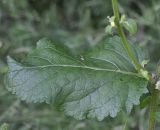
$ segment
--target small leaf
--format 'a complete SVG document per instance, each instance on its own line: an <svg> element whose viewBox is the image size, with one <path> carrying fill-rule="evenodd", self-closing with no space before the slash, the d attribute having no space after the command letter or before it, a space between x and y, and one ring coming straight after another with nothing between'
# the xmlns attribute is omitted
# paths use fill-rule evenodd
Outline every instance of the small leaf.
<svg viewBox="0 0 160 130"><path fill-rule="evenodd" d="M136 21L132 19L128 19L128 20L122 22L123 27L127 30L128 30L131 35L134 35L137 31L137 26Z"/></svg>
<svg viewBox="0 0 160 130"><path fill-rule="evenodd" d="M116 27L115 20L115 16L109 17L108 15L109 22L112 27Z"/></svg>
<svg viewBox="0 0 160 130"><path fill-rule="evenodd" d="M134 66L132 62L129 58L120 38L116 36L115 37L107 39L101 43L91 51L83 55L83 59L79 58L73 56L63 49L58 44L46 39L40 40L37 45L37 48L30 53L23 63L19 63L12 59L8 58L9 71L7 76L8 78L8 90L14 93L23 100L30 102L46 102L52 104L56 106L62 110L68 115L75 117L76 119L95 118L99 120L103 120L107 116L115 117L119 111L125 108L127 112L130 112L133 106L139 104L139 99L142 94L148 92L146 87L148 82L144 78L137 74ZM140 55L140 51L136 47L131 45L132 48L138 60L141 62L142 56Z"/></svg>
<svg viewBox="0 0 160 130"><path fill-rule="evenodd" d="M110 25L109 25L105 28L105 32L108 34L113 34L113 27Z"/></svg>
<svg viewBox="0 0 160 130"><path fill-rule="evenodd" d="M144 69L140 69L140 74L149 81L150 77L149 72L148 71Z"/></svg>
<svg viewBox="0 0 160 130"><path fill-rule="evenodd" d="M149 60L143 60L141 64L143 68L144 66L145 68L145 64L146 66L149 62Z"/></svg>
<svg viewBox="0 0 160 130"><path fill-rule="evenodd" d="M149 93L142 95L140 99L140 108L143 109L144 108L149 104L151 97Z"/></svg>

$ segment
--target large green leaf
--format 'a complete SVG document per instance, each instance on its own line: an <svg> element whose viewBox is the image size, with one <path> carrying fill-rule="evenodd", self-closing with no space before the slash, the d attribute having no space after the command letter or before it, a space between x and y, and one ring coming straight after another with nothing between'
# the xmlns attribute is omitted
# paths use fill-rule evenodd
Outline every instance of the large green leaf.
<svg viewBox="0 0 160 130"><path fill-rule="evenodd" d="M9 71L7 76L8 78L8 89L14 93L23 100L30 102L44 102L51 103L58 107L62 110L68 115L72 116L78 119L93 118L98 118L96 119L101 120L108 116L115 117L118 112L124 107L129 113L131 110L133 105L139 104L139 99L142 94L147 92L147 87L146 89L147 81L135 72L134 66L128 57L119 37L115 36L115 37L107 39L104 43L99 45L92 50L88 53L82 56L75 57L68 53L67 49L61 47L57 44L46 39L40 40L37 45L37 48L32 52L31 52L22 64L19 63L8 57ZM139 61L143 60L137 48L133 47L132 48Z"/></svg>

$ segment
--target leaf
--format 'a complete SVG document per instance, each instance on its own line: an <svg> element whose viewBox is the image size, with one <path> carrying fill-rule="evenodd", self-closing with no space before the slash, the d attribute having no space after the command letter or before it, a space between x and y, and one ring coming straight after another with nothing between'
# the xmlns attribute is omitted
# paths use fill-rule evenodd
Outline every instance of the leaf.
<svg viewBox="0 0 160 130"><path fill-rule="evenodd" d="M147 92L147 81L135 72L134 66L128 57L119 37L115 36L104 41L104 43L100 44L88 53L80 57L75 57L68 53L67 49L63 49L57 44L46 39L40 40L37 45L37 47L34 51L29 54L27 58L23 61L23 65L10 58L8 58L9 71L7 76L8 78L8 90L14 93L23 100L30 102L45 102L50 103L56 106L63 111L68 115L75 117L76 119L95 118L102 120L109 115L112 117L116 116L118 112L124 108L129 112L130 112L133 106L139 104L139 99L142 94ZM134 47L132 48L138 59L142 59L142 55L138 55L139 50Z"/></svg>
<svg viewBox="0 0 160 130"><path fill-rule="evenodd" d="M149 93L145 93L147 94L142 95L140 99L140 108L142 109L146 107L149 103L151 99L151 95Z"/></svg>
<svg viewBox="0 0 160 130"><path fill-rule="evenodd" d="M127 30L128 30L131 35L134 35L137 31L137 22L136 24L135 20L131 19L127 19L129 20L122 22L123 27Z"/></svg>
<svg viewBox="0 0 160 130"><path fill-rule="evenodd" d="M113 34L113 27L110 25L109 25L105 28L105 32L108 34Z"/></svg>

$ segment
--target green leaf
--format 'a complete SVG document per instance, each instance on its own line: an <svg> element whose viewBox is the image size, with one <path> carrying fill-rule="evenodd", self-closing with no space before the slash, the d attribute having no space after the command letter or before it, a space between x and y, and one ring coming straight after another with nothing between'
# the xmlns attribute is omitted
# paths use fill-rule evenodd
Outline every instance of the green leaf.
<svg viewBox="0 0 160 130"><path fill-rule="evenodd" d="M110 25L109 25L105 28L105 32L108 34L113 34L113 27Z"/></svg>
<svg viewBox="0 0 160 130"><path fill-rule="evenodd" d="M145 93L147 94L142 95L140 99L140 108L142 109L146 107L149 103L151 99L151 95L149 93Z"/></svg>
<svg viewBox="0 0 160 130"><path fill-rule="evenodd" d="M134 35L137 31L137 25L136 21L132 19L129 19L123 22L122 23L123 27L127 30L128 30L131 35Z"/></svg>
<svg viewBox="0 0 160 130"><path fill-rule="evenodd" d="M46 39L40 40L37 45L36 49L28 55L28 57L24 60L22 64L17 62L9 57L8 59L9 71L7 76L8 78L8 89L14 93L23 100L30 102L45 102L50 103L56 106L63 111L68 115L75 117L76 119L95 118L102 120L109 115L112 117L116 116L118 112L124 108L129 112L130 112L133 106L139 104L139 99L142 94L147 92L147 81L139 75L137 74L133 64L128 57L119 37L115 36L104 41L104 43L101 43L96 47L88 53L84 55L79 57L75 57L68 53L67 49L63 49L57 44ZM132 47L133 51L140 60L142 59L142 55L138 55L139 49Z"/></svg>

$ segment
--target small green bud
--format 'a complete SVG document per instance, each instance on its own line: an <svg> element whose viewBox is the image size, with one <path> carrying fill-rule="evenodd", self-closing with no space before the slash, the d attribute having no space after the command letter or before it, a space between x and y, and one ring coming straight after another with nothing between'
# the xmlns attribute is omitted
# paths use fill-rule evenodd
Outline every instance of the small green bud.
<svg viewBox="0 0 160 130"><path fill-rule="evenodd" d="M114 16L110 17L108 15L107 19L108 18L110 25L109 25L105 28L105 32L108 34L113 34L113 29L116 28L115 19L115 17Z"/></svg>
<svg viewBox="0 0 160 130"><path fill-rule="evenodd" d="M112 20L111 25L112 27L116 27L115 21L114 23Z"/></svg>
<svg viewBox="0 0 160 130"><path fill-rule="evenodd" d="M149 72L143 69L141 69L140 72L141 75L148 80L150 79Z"/></svg>
<svg viewBox="0 0 160 130"><path fill-rule="evenodd" d="M109 22L112 27L116 27L115 20L115 16L109 17L108 15Z"/></svg>

